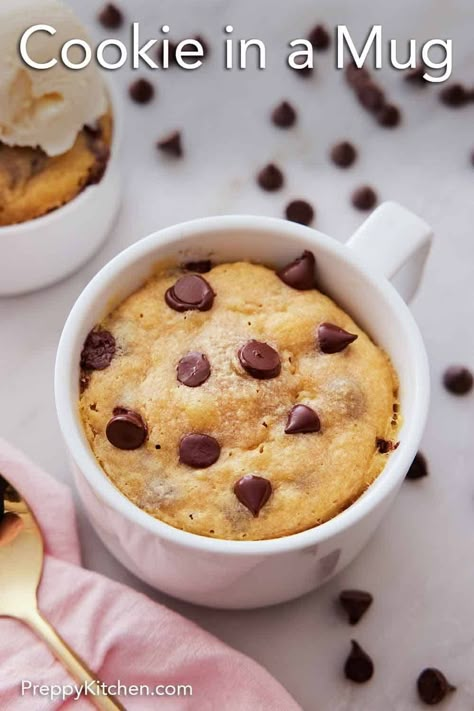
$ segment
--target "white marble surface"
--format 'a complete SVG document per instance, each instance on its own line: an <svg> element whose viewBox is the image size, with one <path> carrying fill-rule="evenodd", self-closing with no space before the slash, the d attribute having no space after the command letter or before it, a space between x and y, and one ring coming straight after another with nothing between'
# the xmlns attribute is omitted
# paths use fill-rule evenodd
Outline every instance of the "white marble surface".
<svg viewBox="0 0 474 711"><path fill-rule="evenodd" d="M0 432L58 478L70 483L69 475L53 404L53 358L64 319L77 295L100 266L129 243L162 225L215 213L248 212L279 216L289 196L307 196L318 208L317 227L344 241L363 219L348 203L348 193L361 181L374 183L382 197L398 200L431 222L437 235L423 285L413 307L431 358L434 397L423 443L430 465L430 479L408 483L371 544L351 567L322 589L290 604L254 612L224 612L196 608L166 598L142 585L109 556L93 533L78 504L84 565L143 591L195 620L216 635L264 664L308 711L418 709L414 683L419 670L430 664L442 668L459 690L445 704L452 711L474 708L474 471L472 465L474 395L458 400L444 392L439 383L443 368L454 360L474 366L474 170L467 157L473 145L474 105L456 112L439 105L434 85L418 91L407 87L394 70L381 71L381 80L390 94L404 108L404 125L393 131L382 130L357 105L334 66L333 55L319 55L316 77L305 82L284 66L286 40L303 35L315 21L323 19L329 26L342 22L362 38L371 23L382 22L387 37L453 37L455 47L455 77L472 81L474 8L471 0L320 2L317 7L308 0L148 0L127 3L129 18L141 21L151 35L165 22L171 25L171 37L200 33L211 41L212 54L206 66L196 72L159 71L152 77L158 91L156 102L146 107L135 107L126 100L130 70L121 70L114 78L124 87L126 121L122 214L107 244L91 263L67 281L41 292L0 301ZM268 43L270 68L263 72L224 73L220 54L222 27L230 21L241 35L262 37ZM349 628L334 606L334 598L342 587L362 587L375 593L375 604L357 628ZM342 678L341 668L353 636L374 656L377 673L367 686L355 687ZM257 166L273 158L286 169L287 188L275 196L262 193L253 184ZM186 156L182 162L168 163L155 154L153 142L170 128L183 127ZM361 147L357 167L340 172L326 161L328 146L338 138L349 138ZM301 111L297 131L275 130L268 122L268 110L284 96L293 100ZM94 20L99 0L75 0L71 4L104 37Z"/></svg>

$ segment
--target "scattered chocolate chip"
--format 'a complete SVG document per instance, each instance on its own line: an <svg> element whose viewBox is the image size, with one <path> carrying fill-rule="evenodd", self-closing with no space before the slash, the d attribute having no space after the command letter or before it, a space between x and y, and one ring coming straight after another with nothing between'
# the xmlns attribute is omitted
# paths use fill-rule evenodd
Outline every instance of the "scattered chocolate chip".
<svg viewBox="0 0 474 711"><path fill-rule="evenodd" d="M170 134L157 142L157 148L164 153L170 156L177 158L181 157L183 153L181 135L180 131L175 131Z"/></svg>
<svg viewBox="0 0 474 711"><path fill-rule="evenodd" d="M106 428L106 436L110 443L115 447L124 450L134 450L142 446L146 439L148 433L146 424L140 414L134 411L123 408L115 408L114 415L109 421Z"/></svg>
<svg viewBox="0 0 474 711"><path fill-rule="evenodd" d="M260 511L269 499L272 493L272 486L269 480L262 477L249 474L238 480L234 486L234 492L238 500L252 513L254 517L258 517Z"/></svg>
<svg viewBox="0 0 474 711"><path fill-rule="evenodd" d="M180 359L177 368L177 380L188 387L197 387L203 384L209 378L211 371L210 364L205 354L196 352L192 352Z"/></svg>
<svg viewBox="0 0 474 711"><path fill-rule="evenodd" d="M464 395L470 392L473 386L473 374L469 369L463 366L453 365L446 369L443 376L443 383L446 389L451 393L457 395Z"/></svg>
<svg viewBox="0 0 474 711"><path fill-rule="evenodd" d="M286 101L284 101L274 108L271 116L273 124L281 128L287 128L291 127L296 123L297 117L296 111L290 103Z"/></svg>
<svg viewBox="0 0 474 711"><path fill-rule="evenodd" d="M357 683L365 683L373 676L374 668L373 662L369 656L355 640L351 640L352 648L344 667L344 671L346 678Z"/></svg>
<svg viewBox="0 0 474 711"><path fill-rule="evenodd" d="M369 186L362 186L357 189L353 192L351 200L354 207L360 210L368 210L374 207L378 200L377 195L373 188Z"/></svg>
<svg viewBox="0 0 474 711"><path fill-rule="evenodd" d="M357 97L362 106L372 113L376 113L381 110L385 103L385 98L384 93L378 86L371 82L366 82L357 87Z"/></svg>
<svg viewBox="0 0 474 711"><path fill-rule="evenodd" d="M211 260L200 260L196 261L187 262L182 267L188 271L195 272L201 274L208 273L212 268L212 264Z"/></svg>
<svg viewBox="0 0 474 711"><path fill-rule="evenodd" d="M194 468L201 469L209 467L217 461L220 455L221 447L215 438L205 434L196 433L192 433L183 436L180 442L179 449L179 458L180 462Z"/></svg>
<svg viewBox="0 0 474 711"><path fill-rule="evenodd" d="M201 35L197 34L199 35L195 35L193 39L200 43L203 51L203 59L207 57L208 56L210 51L208 42Z"/></svg>
<svg viewBox="0 0 474 711"><path fill-rule="evenodd" d="M291 68L295 73L303 78L309 78L313 74L314 68L308 65L304 66L307 61L307 56L299 56L294 59L294 64L297 66L291 66Z"/></svg>
<svg viewBox="0 0 474 711"><path fill-rule="evenodd" d="M341 141L333 146L330 153L331 159L337 166L345 168L351 166L355 161L357 157L357 152L354 146L349 141Z"/></svg>
<svg viewBox="0 0 474 711"><path fill-rule="evenodd" d="M355 63L351 63L347 65L346 72L346 79L349 84L352 88L356 88L371 82L370 74L367 69L363 68L358 68Z"/></svg>
<svg viewBox="0 0 474 711"><path fill-rule="evenodd" d="M176 64L176 51L178 44L169 39L168 40L168 68ZM157 49L156 56L159 63L163 64L164 56L164 41L162 40L159 44Z"/></svg>
<svg viewBox="0 0 474 711"><path fill-rule="evenodd" d="M452 108L459 108L465 105L469 102L470 98L468 90L460 83L454 83L447 86L441 91L439 96L442 103Z"/></svg>
<svg viewBox="0 0 474 711"><path fill-rule="evenodd" d="M313 409L303 404L298 404L293 407L289 413L285 429L285 433L287 434L310 433L319 432L321 428L321 425L319 417Z"/></svg>
<svg viewBox="0 0 474 711"><path fill-rule="evenodd" d="M278 277L287 285L298 290L307 290L315 288L315 258L311 251L305 250L301 256L281 269L276 272Z"/></svg>
<svg viewBox="0 0 474 711"><path fill-rule="evenodd" d="M196 275L185 275L177 280L175 284L166 291L165 296L166 303L173 309L179 312L191 310L207 311L212 307L215 295L210 285L203 277Z"/></svg>
<svg viewBox="0 0 474 711"><path fill-rule="evenodd" d="M315 211L311 204L304 200L298 199L292 201L286 206L285 213L286 219L293 222L304 225L309 225L314 221Z"/></svg>
<svg viewBox="0 0 474 711"><path fill-rule="evenodd" d="M135 81L129 86L129 94L133 101L140 104L145 104L151 101L154 95L154 89L152 84L147 80L142 78Z"/></svg>
<svg viewBox="0 0 474 711"><path fill-rule="evenodd" d="M274 163L270 163L260 170L257 176L257 181L259 185L263 190L271 192L279 190L284 185L284 177L282 171Z"/></svg>
<svg viewBox="0 0 474 711"><path fill-rule="evenodd" d="M439 703L445 698L447 694L456 690L456 688L450 684L442 672L434 668L427 668L420 673L417 682L417 688L420 699L427 705L435 705Z"/></svg>
<svg viewBox="0 0 474 711"><path fill-rule="evenodd" d="M271 379L278 376L281 371L281 364L280 357L276 350L266 343L255 340L250 340L238 350L238 354L239 360L243 368L253 377L259 379Z"/></svg>
<svg viewBox="0 0 474 711"><path fill-rule="evenodd" d="M428 83L423 77L426 72L426 66L418 66L420 67L413 68L405 72L403 76L404 80L413 85L426 87Z"/></svg>
<svg viewBox="0 0 474 711"><path fill-rule="evenodd" d="M311 31L308 36L308 40L312 45L315 50L319 51L326 50L330 46L331 40L330 36L326 28L322 25L318 23Z"/></svg>
<svg viewBox="0 0 474 711"><path fill-rule="evenodd" d="M418 452L415 457L407 473L406 478L409 479L414 480L422 478L428 475L428 469L427 460L421 452Z"/></svg>
<svg viewBox="0 0 474 711"><path fill-rule="evenodd" d="M386 454L398 448L399 442L395 443L389 440L386 440L382 438L376 438L376 445L378 452L382 454Z"/></svg>
<svg viewBox="0 0 474 711"><path fill-rule="evenodd" d="M81 353L80 366L86 370L103 370L109 366L116 352L116 342L114 337L108 330L93 330L88 335L86 339Z"/></svg>
<svg viewBox="0 0 474 711"><path fill-rule="evenodd" d="M338 597L341 605L348 616L349 623L353 625L357 624L364 615L373 602L373 596L367 592L359 590L343 590Z"/></svg>
<svg viewBox="0 0 474 711"><path fill-rule="evenodd" d="M348 346L358 338L358 336L350 333L339 327L333 324L325 322L320 324L318 328L318 332L317 336L320 349L323 353L330 354L341 352Z"/></svg>
<svg viewBox="0 0 474 711"><path fill-rule="evenodd" d="M384 104L384 105L377 114L377 120L380 125L387 128L391 128L395 127L400 124L401 120L401 113L398 107L394 105L390 104Z"/></svg>
<svg viewBox="0 0 474 711"><path fill-rule="evenodd" d="M98 18L103 27L107 29L116 29L120 27L123 23L123 15L119 8L110 3L105 5L103 9L99 12Z"/></svg>

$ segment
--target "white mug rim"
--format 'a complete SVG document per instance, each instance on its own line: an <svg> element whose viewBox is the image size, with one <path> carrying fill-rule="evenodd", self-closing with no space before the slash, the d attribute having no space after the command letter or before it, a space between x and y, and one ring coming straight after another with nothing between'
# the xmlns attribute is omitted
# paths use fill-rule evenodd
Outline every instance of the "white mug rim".
<svg viewBox="0 0 474 711"><path fill-rule="evenodd" d="M389 281L366 268L354 251L336 240L314 229L275 218L246 215L227 215L195 219L156 231L131 245L113 258L97 273L84 289L73 306L64 327L58 347L55 372L55 388L56 408L61 430L71 457L92 488L102 501L123 516L159 538L185 547L216 554L235 555L272 555L314 546L352 527L377 507L397 486L406 473L417 451L426 421L429 401L429 370L425 347L415 320L404 301ZM383 473L371 485L367 491L345 510L323 524L284 537L253 541L244 541L210 538L176 528L148 514L127 499L109 479L83 440L76 404L70 401L69 388L71 369L77 370L72 347L75 334L85 321L97 294L120 273L124 271L146 254L151 254L166 244L178 244L181 238L211 230L231 230L286 231L288 238L302 238L324 245L325 249L352 265L381 295L388 312L396 310L412 343L412 371L415 376L416 389L412 412L405 415L405 428L403 445L388 460Z"/></svg>

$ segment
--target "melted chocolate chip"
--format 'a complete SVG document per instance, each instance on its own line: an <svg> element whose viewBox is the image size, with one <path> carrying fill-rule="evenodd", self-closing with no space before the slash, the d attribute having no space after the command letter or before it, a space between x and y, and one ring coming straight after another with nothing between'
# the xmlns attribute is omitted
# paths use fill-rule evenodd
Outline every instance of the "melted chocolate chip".
<svg viewBox="0 0 474 711"><path fill-rule="evenodd" d="M342 141L333 146L330 155L333 162L336 166L344 168L349 167L355 162L357 155L355 147L349 141Z"/></svg>
<svg viewBox="0 0 474 711"><path fill-rule="evenodd" d="M81 353L80 366L86 370L103 370L109 366L116 352L116 342L114 337L108 330L93 330L88 334Z"/></svg>
<svg viewBox="0 0 474 711"><path fill-rule="evenodd" d="M422 453L418 452L415 457L407 473L406 478L409 479L414 480L422 478L428 475L428 467L426 459Z"/></svg>
<svg viewBox="0 0 474 711"><path fill-rule="evenodd" d="M376 205L377 201L377 195L375 191L369 186L362 186L353 192L351 200L354 207L360 210L368 210L372 208Z"/></svg>
<svg viewBox="0 0 474 711"><path fill-rule="evenodd" d="M344 671L346 678L357 683L365 683L373 676L374 668L373 662L369 656L355 640L351 640L352 649L347 659L344 667Z"/></svg>
<svg viewBox="0 0 474 711"><path fill-rule="evenodd" d="M313 289L315 285L315 257L310 251L305 250L301 256L278 271L277 275L284 283L293 288L299 290L306 290Z"/></svg>
<svg viewBox="0 0 474 711"><path fill-rule="evenodd" d="M298 199L292 201L286 206L285 213L286 219L293 222L304 225L309 225L314 221L315 211L311 204L305 200Z"/></svg>
<svg viewBox="0 0 474 711"><path fill-rule="evenodd" d="M394 105L390 104L385 104L380 110L377 114L377 122L382 126L387 128L391 128L395 127L400 124L401 120L401 113L398 107Z"/></svg>
<svg viewBox="0 0 474 711"><path fill-rule="evenodd" d="M453 108L459 108L464 106L469 102L470 98L469 92L461 83L454 83L447 86L440 92L440 101L447 106Z"/></svg>
<svg viewBox="0 0 474 711"><path fill-rule="evenodd" d="M283 101L273 110L271 118L273 123L280 128L288 128L292 126L296 123L297 117L296 111L290 103L286 101Z"/></svg>
<svg viewBox="0 0 474 711"><path fill-rule="evenodd" d="M124 450L134 450L139 448L146 441L148 433L146 424L139 413L125 408L115 408L114 415L109 421L106 428L106 436L110 443L117 448Z"/></svg>
<svg viewBox="0 0 474 711"><path fill-rule="evenodd" d="M200 260L196 261L187 262L182 267L188 271L195 272L201 274L208 273L212 268L212 264L211 260Z"/></svg>
<svg viewBox="0 0 474 711"><path fill-rule="evenodd" d="M86 390L89 385L90 381L90 377L88 373L84 372L81 372L79 380L79 386L81 395L85 390Z"/></svg>
<svg viewBox="0 0 474 711"><path fill-rule="evenodd" d="M329 34L326 28L322 25L318 23L311 31L308 36L308 40L316 51L322 51L327 49L330 45L331 39Z"/></svg>
<svg viewBox="0 0 474 711"><path fill-rule="evenodd" d="M212 307L215 295L210 285L203 277L196 275L185 275L177 280L175 284L166 291L165 296L166 303L173 309L179 312L191 310L207 311Z"/></svg>
<svg viewBox="0 0 474 711"><path fill-rule="evenodd" d="M252 513L254 517L258 517L260 511L269 499L272 493L272 487L271 482L267 479L262 477L249 474L238 480L234 486L234 492L238 500Z"/></svg>
<svg viewBox="0 0 474 711"><path fill-rule="evenodd" d="M174 131L169 135L162 139L157 142L157 148L164 153L170 156L177 158L182 157L183 153L181 135L180 131Z"/></svg>
<svg viewBox="0 0 474 711"><path fill-rule="evenodd" d="M238 353L239 360L243 368L253 377L259 379L270 379L278 376L281 371L281 364L280 357L276 350L266 343L255 340L251 340L241 347Z"/></svg>
<svg viewBox="0 0 474 711"><path fill-rule="evenodd" d="M180 442L179 449L179 458L180 462L194 468L199 469L208 468L217 461L220 455L221 448L216 439L208 435L199 433L192 433L183 436Z"/></svg>
<svg viewBox="0 0 474 711"><path fill-rule="evenodd" d="M119 8L112 4L106 4L98 16L99 21L105 29L116 29L120 27L123 23L123 17L122 13Z"/></svg>
<svg viewBox="0 0 474 711"><path fill-rule="evenodd" d="M145 104L151 101L154 95L154 89L152 84L147 80L142 78L135 81L129 86L129 94L132 100L137 103L141 104Z"/></svg>
<svg viewBox="0 0 474 711"><path fill-rule="evenodd" d="M353 625L357 624L364 615L373 602L373 596L367 592L359 590L343 590L338 597L341 605L348 616L349 623Z"/></svg>
<svg viewBox="0 0 474 711"><path fill-rule="evenodd" d="M334 354L342 351L359 337L358 336L350 333L339 327L330 323L321 323L318 328L318 340L319 346L322 352L328 354Z"/></svg>
<svg viewBox="0 0 474 711"><path fill-rule="evenodd" d="M310 433L319 432L321 428L321 425L319 417L313 409L303 404L298 404L293 407L288 416L285 432L287 434Z"/></svg>
<svg viewBox="0 0 474 711"><path fill-rule="evenodd" d="M205 354L196 352L192 352L180 359L177 368L177 380L188 387L197 387L203 384L210 376L211 370L209 362Z"/></svg>
<svg viewBox="0 0 474 711"><path fill-rule="evenodd" d="M262 189L266 191L273 192L281 189L284 183L284 177L282 171L275 164L271 163L262 168L257 177L257 182Z"/></svg>
<svg viewBox="0 0 474 711"><path fill-rule="evenodd" d="M395 443L389 440L386 440L382 438L376 438L376 445L378 452L382 454L386 454L398 448L399 443Z"/></svg>
<svg viewBox="0 0 474 711"><path fill-rule="evenodd" d="M443 376L443 383L446 389L451 393L457 395L464 395L470 392L473 386L473 373L467 368L462 366L454 365L446 369Z"/></svg>
<svg viewBox="0 0 474 711"><path fill-rule="evenodd" d="M417 680L417 688L420 699L427 705L435 705L441 702L449 692L453 692L457 689L450 684L442 672L435 668L427 668L422 671Z"/></svg>

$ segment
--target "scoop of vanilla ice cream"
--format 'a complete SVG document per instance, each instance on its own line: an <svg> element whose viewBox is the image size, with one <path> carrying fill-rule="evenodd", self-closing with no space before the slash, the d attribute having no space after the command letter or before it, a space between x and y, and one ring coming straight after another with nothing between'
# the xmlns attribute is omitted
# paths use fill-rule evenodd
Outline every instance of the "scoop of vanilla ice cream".
<svg viewBox="0 0 474 711"><path fill-rule="evenodd" d="M60 47L71 38L89 41L85 30L72 11L58 0L0 0L0 141L11 146L23 146L40 147L50 156L58 155L70 149L83 126L94 121L107 111L107 94L98 68L93 58L87 67L76 71L68 68L60 61ZM55 36L45 32L36 32L30 37L27 47L29 56L34 62L44 63L55 57L59 60L53 68L39 70L29 67L20 56L19 43L24 31L36 24L48 24L56 29ZM72 47L69 54L71 61L80 62L84 56L82 48Z"/></svg>

